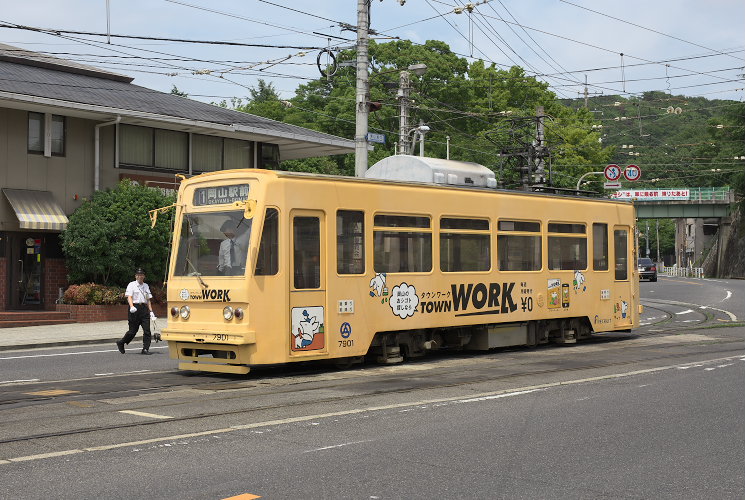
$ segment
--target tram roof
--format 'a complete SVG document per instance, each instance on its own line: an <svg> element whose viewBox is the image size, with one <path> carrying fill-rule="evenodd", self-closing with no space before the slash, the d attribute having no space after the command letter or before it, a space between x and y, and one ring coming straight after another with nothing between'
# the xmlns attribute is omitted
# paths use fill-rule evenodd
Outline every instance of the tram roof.
<svg viewBox="0 0 745 500"><path fill-rule="evenodd" d="M523 191L475 186L453 185L447 185L428 182L353 177L349 176L277 170L253 169L233 169L214 172L207 172L185 179L187 183L209 181L211 177L231 177L260 174L284 179L322 181L337 181L353 183L373 184L390 186L413 187L451 191L475 192L484 193L496 193L514 196L524 196L569 199L578 201L599 202L626 205L633 205L632 200L626 200L590 197L556 193Z"/></svg>

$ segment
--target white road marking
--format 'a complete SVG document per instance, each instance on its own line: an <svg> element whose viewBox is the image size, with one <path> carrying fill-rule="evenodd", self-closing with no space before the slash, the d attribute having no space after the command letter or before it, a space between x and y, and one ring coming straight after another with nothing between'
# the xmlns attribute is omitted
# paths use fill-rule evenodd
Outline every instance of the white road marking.
<svg viewBox="0 0 745 500"><path fill-rule="evenodd" d="M305 451L302 453L307 453L327 450L330 449L339 448L355 444L366 443L364 442L369 442L372 440L363 440L361 441L357 441L328 446Z"/></svg>
<svg viewBox="0 0 745 500"><path fill-rule="evenodd" d="M26 457L11 458L4 461L0 460L0 465L12 462L25 461L73 454L83 452L105 451L167 441L176 441L194 437L222 434L242 430L251 430L255 429L299 422L316 421L340 416L357 415L361 417L369 417L368 413L410 407L416 407L427 408L427 405L450 402L472 402L489 400L496 396L505 396L530 393L551 388L576 385L585 383L617 379L639 375L657 373L682 367L699 367L705 364L718 363L739 359L743 359L741 355L708 360L704 362L697 362L672 365L633 371L537 385L509 390L498 391L480 394L466 400L461 397L452 397L400 403L373 407L356 408L334 412L258 422L186 434L165 436L144 440L119 443L114 444L62 451Z"/></svg>
<svg viewBox="0 0 745 500"><path fill-rule="evenodd" d="M690 309L676 313L674 314L678 315L682 315L687 314L694 312L692 309Z"/></svg>
<svg viewBox="0 0 745 500"><path fill-rule="evenodd" d="M461 403L467 403L483 401L502 398L508 397L530 393L537 391L541 389L530 389L530 390L511 392L503 394L498 394L467 399L457 400L454 402Z"/></svg>
<svg viewBox="0 0 745 500"><path fill-rule="evenodd" d="M120 413L122 413L140 416L152 418L163 419L170 419L175 417L169 416L159 415L155 414L137 411L131 410L121 410Z"/></svg>
<svg viewBox="0 0 745 500"><path fill-rule="evenodd" d="M24 382L37 382L41 379L20 379L18 380L0 381L0 384L23 383Z"/></svg>
<svg viewBox="0 0 745 500"><path fill-rule="evenodd" d="M25 359L28 358L56 357L61 356L81 355L101 353L114 352L118 352L118 349L112 349L110 350L106 350L88 351L80 352L60 353L48 354L26 355L18 356L0 357L0 360ZM166 349L167 345L162 347L151 347L151 350L158 349Z"/></svg>
<svg viewBox="0 0 745 500"><path fill-rule="evenodd" d="M82 451L84 450L76 449L62 451L46 453L21 457L11 458L7 460L10 462L17 462L30 461L47 458L62 456L70 455L84 452Z"/></svg>
<svg viewBox="0 0 745 500"><path fill-rule="evenodd" d="M732 292L731 291L727 291L727 295L722 301L722 302L731 298L732 294Z"/></svg>

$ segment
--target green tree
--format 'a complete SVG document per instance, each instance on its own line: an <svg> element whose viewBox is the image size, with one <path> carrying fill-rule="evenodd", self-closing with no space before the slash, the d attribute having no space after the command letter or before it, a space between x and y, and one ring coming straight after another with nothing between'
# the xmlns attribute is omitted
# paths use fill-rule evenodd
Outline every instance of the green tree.
<svg viewBox="0 0 745 500"><path fill-rule="evenodd" d="M175 95L186 98L190 97L189 96L186 92L180 91L175 84L174 84L171 89L170 94Z"/></svg>
<svg viewBox="0 0 745 500"><path fill-rule="evenodd" d="M528 150L535 137L536 106L543 106L547 115L546 138L552 151L555 185L573 186L581 174L592 169L591 164L607 161L614 150L599 141L599 133L591 126L597 123L593 115L585 110L576 111L558 102L546 84L526 75L522 68L499 69L482 61L469 62L451 51L445 42L431 40L419 46L405 39L381 44L371 42L369 49L372 70L370 76L370 101L382 103L382 108L370 114L369 123L370 131L384 133L388 139L385 145L376 144L369 156L369 164L395 153L394 143L398 141L399 114L397 92L401 70L412 64L426 63L427 71L421 76L412 75L411 128L423 120L430 128L425 144L425 155L444 158L449 142L451 159L478 162L494 170L507 186L519 180L520 155L506 154ZM273 87L260 80L258 87L250 89L249 102L240 110L343 137L353 138L355 133L355 68L341 67L330 80L324 77L299 85L293 98L283 104ZM337 169L331 168L327 160L296 160L282 164L282 168L314 172L336 172L353 175L353 155L333 157ZM349 50L339 53L339 61L353 60L356 54Z"/></svg>
<svg viewBox="0 0 745 500"><path fill-rule="evenodd" d="M141 267L147 271L153 282L157 282L165 273L170 247L170 232L172 211L161 215L152 229L147 211L173 204L176 196L163 194L159 189L144 187L128 180L122 180L115 189L95 192L91 199L86 201L72 214L67 228L62 234L62 247L67 259L70 281L74 283L94 282L105 285L124 285L132 279L134 269Z"/></svg>
<svg viewBox="0 0 745 500"><path fill-rule="evenodd" d="M239 103L235 108L240 111L268 118L279 121L285 121L287 108L280 99L279 95L271 82L267 84L263 79L259 79L257 86L249 88L249 94L246 105Z"/></svg>

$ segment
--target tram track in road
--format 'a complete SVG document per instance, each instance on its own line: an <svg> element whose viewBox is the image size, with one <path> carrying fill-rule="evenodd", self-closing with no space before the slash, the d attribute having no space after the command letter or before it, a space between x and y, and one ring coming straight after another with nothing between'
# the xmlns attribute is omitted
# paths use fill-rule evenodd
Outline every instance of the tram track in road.
<svg viewBox="0 0 745 500"><path fill-rule="evenodd" d="M712 326L720 327L728 324L737 325L737 316L732 312L710 306L685 302L657 299L645 298L641 300L645 308L653 309L662 313L664 317L643 325L638 330L644 335L665 333L676 330L687 330L705 328ZM695 319L676 321L675 317L691 314L699 317Z"/></svg>
<svg viewBox="0 0 745 500"><path fill-rule="evenodd" d="M483 370L470 370L471 375L463 380L463 366L450 366L439 372L438 377L411 377L411 371L405 371L406 377L402 377L399 368L412 365L398 365L394 367L380 367L368 376L362 376L358 373L346 372L351 375L343 380L323 385L332 379L326 378L320 381L309 379L280 390L265 391L260 394L248 394L242 390L230 395L217 391L218 396L213 403L236 401L246 402L250 399L270 396L275 397L302 391L327 391L332 390L354 392L345 395L274 404L259 404L253 407L245 407L170 417L166 420L152 420L91 426L11 437L0 440L0 445L33 441L40 441L69 436L76 436L136 427L157 428L175 423L213 419L219 417L305 407L321 404L336 404L357 399L462 387L486 383L508 382L515 379L575 373L580 371L603 369L672 360L698 355L698 352L674 352L653 356L636 356L622 361L613 356L606 362L582 363L582 354L577 359L562 358L565 366L546 369L515 371L490 375L484 371L494 371L494 366L483 366ZM204 395L197 398L185 398L169 402L160 401L127 407L127 411L135 411L164 413L164 409L204 402ZM712 340L705 354L709 356L730 355L743 350L741 339ZM100 409L96 411L81 412L69 417L84 421L95 421L102 413ZM445 383L436 383L439 379L455 377L456 381ZM499 366L504 370L512 370L512 365ZM319 383L318 387L308 388L308 383ZM33 425L26 421L25 429ZM666 345L661 347L675 347L675 345ZM390 387L388 382L392 382L395 387ZM546 362L556 362L555 358Z"/></svg>
<svg viewBox="0 0 745 500"><path fill-rule="evenodd" d="M139 382L132 378L132 373L53 381L35 381L13 386L3 386L15 388L15 399L0 399L0 410L20 404L41 404L60 401L60 396L48 395L31 396L29 387L57 387L77 382L82 383L83 387L78 387L74 394L67 395L64 399L70 401L104 397L126 397L131 394L140 395L144 392L154 393L183 385L184 372L176 370L143 374ZM660 312L663 316L635 330L631 335L638 337L654 336L678 330L692 330L712 325L719 327L728 326L726 323L716 322L714 316L704 311L710 310L716 311L731 318L733 314L724 310L683 302L654 299L643 299L645 309L652 309ZM128 376L127 388L120 390L90 390L88 386L97 386L101 380L118 378ZM680 309L690 309L692 313L699 315L700 319L683 323L673 323L675 315L680 313ZM199 374L190 376L205 379L203 389L210 392L210 386L224 384L224 381L214 382L211 376ZM317 373L319 370L305 370L297 371L290 368L289 376L294 377ZM163 383L153 376L172 375L178 377L177 383L169 382ZM582 342L582 344L601 340L605 341L609 339L608 334L594 336ZM280 379L288 375L282 373L277 375L271 375L267 380ZM254 374L265 369L254 369ZM194 384L184 386L191 389ZM6 391L5 396L13 396ZM33 392L44 392L39 389Z"/></svg>

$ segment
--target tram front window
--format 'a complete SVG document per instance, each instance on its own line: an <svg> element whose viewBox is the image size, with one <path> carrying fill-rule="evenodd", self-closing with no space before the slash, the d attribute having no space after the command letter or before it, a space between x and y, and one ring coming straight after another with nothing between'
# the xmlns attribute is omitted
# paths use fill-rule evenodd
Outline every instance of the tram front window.
<svg viewBox="0 0 745 500"><path fill-rule="evenodd" d="M224 211L218 212L183 214L180 237L177 250L175 276L229 276L244 275L252 221L243 218L243 211Z"/></svg>

